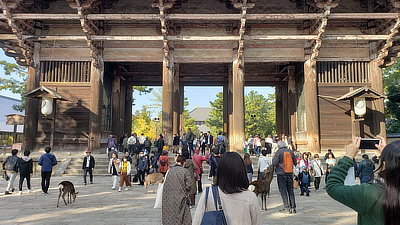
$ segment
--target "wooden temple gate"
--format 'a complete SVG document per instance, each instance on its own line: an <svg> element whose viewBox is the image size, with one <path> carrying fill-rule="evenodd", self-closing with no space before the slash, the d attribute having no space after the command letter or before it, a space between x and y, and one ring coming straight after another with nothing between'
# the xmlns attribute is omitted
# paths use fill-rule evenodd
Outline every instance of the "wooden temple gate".
<svg viewBox="0 0 400 225"><path fill-rule="evenodd" d="M28 66L27 91L42 85L55 89L70 101L57 105L57 129L55 140L57 149L100 149L109 134L131 133L132 111L132 85L163 85L162 127L167 136L167 143L172 143L172 134L181 130L183 121L183 87L187 85L214 85L223 86L224 104L224 129L229 135L231 151L241 151L244 138L244 86L276 86L276 129L278 134L292 135L293 141L298 149L316 152L329 148L341 150L350 141L353 134L349 112L351 107L348 101L340 102L333 101L351 89L368 85L379 93L383 93L381 68L392 64L397 57L399 40L397 34L400 23L398 11L400 0L358 0L350 1L326 0L96 0L0 0L3 13L0 17L0 46L8 56L14 57L19 64ZM38 149L48 145L51 121L40 114L37 100L27 99L24 146L28 149ZM384 106L382 98L368 103L364 122L360 123L357 135L371 137L379 134L385 136Z"/></svg>

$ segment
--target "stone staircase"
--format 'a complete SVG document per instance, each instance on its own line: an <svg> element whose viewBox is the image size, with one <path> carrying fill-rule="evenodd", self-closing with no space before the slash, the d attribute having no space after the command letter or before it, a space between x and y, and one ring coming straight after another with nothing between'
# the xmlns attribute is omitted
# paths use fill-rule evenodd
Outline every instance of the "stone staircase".
<svg viewBox="0 0 400 225"><path fill-rule="evenodd" d="M81 158L72 158L67 168L64 172L63 176L72 176L83 175L82 167L83 161L83 157L79 157ZM95 156L95 168L93 174L96 175L108 175L108 162L109 162L107 157Z"/></svg>

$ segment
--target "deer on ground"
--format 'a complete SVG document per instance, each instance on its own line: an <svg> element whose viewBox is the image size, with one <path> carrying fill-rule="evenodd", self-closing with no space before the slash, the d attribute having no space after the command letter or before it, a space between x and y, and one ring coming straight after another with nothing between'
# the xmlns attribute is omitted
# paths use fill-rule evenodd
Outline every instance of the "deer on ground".
<svg viewBox="0 0 400 225"><path fill-rule="evenodd" d="M162 173L152 173L154 174L149 174L146 178L145 182L144 183L145 189L146 187L146 193L145 191L146 195L148 191L148 186L151 184L153 184L153 193L155 193L154 187L156 183L163 183L164 179L164 177Z"/></svg>
<svg viewBox="0 0 400 225"><path fill-rule="evenodd" d="M76 196L79 192L75 192L75 189L73 183L69 181L63 181L59 183L59 190L60 192L58 198L57 207L59 207L59 202L61 195L63 199L66 206L67 204L67 203L65 199L65 195L67 195L68 203L68 204L72 204L70 203L75 202Z"/></svg>
<svg viewBox="0 0 400 225"><path fill-rule="evenodd" d="M254 188L253 192L258 196L260 195L262 202L261 206L261 210L264 210L264 207L267 212L267 208L266 197L270 190L270 185L272 181L273 177L274 167L271 165L265 170L264 171L266 174L265 178L261 180L257 180L250 183L249 185L253 185L255 187Z"/></svg>

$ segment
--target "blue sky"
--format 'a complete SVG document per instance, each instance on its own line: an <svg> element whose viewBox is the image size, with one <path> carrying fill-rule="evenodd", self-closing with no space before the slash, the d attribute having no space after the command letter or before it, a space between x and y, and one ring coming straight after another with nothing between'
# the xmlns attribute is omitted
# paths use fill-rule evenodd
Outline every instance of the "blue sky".
<svg viewBox="0 0 400 225"><path fill-rule="evenodd" d="M222 86L220 87L186 86L185 89L185 97L187 97L189 102L187 109L191 110L195 108L196 106L201 107L210 107L210 101L215 101L217 93L222 91ZM155 97L151 94L144 94L140 95L136 92L134 92L135 104L133 107L133 112L141 109L143 105L148 105L153 103L149 100ZM245 94L249 93L252 90L254 90L266 97L270 94L274 93L275 89L274 87L245 87ZM17 94L14 94L9 91L5 90L1 90L0 95L2 95L18 99L21 97ZM5 60L9 62L15 63L15 59L5 56L4 52L1 49L0 54L0 60ZM4 74L4 70L0 67L0 77L6 77ZM157 115L161 109L153 111L153 115ZM152 87L155 89L161 87Z"/></svg>

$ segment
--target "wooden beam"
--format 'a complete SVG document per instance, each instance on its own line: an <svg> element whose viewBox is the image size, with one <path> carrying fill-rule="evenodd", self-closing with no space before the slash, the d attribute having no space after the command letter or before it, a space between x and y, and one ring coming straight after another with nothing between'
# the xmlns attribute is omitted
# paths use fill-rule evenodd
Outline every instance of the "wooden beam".
<svg viewBox="0 0 400 225"><path fill-rule="evenodd" d="M305 13L301 14L247 14L247 20L258 20L262 21L273 20L305 20L320 19L324 17L323 13ZM238 14L170 14L166 16L166 20L195 20L218 21L240 20L241 16ZM86 19L93 20L115 20L130 21L134 20L149 21L159 21L159 14L89 14ZM332 13L327 19L344 20L358 20L363 19L367 20L374 19L395 19L398 17L398 13ZM78 20L81 18L76 14L54 14L32 13L19 13L17 14L13 14L13 19L20 20L30 20L28 19L37 20ZM0 15L0 20L4 20L7 18L3 15Z"/></svg>

